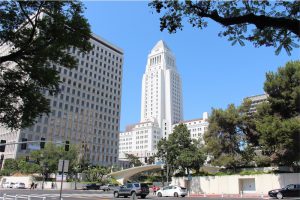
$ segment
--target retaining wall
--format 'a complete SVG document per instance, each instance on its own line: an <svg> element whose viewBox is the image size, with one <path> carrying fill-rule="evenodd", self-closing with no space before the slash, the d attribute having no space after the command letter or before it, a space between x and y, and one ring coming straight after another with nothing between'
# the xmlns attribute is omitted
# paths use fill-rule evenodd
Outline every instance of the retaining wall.
<svg viewBox="0 0 300 200"><path fill-rule="evenodd" d="M188 188L191 194L240 194L241 192L246 193L267 194L269 190L275 189L282 188L289 184L300 183L300 173L282 173L278 174L272 174L250 175L239 175L217 176L204 176L192 177L192 181L188 181L186 177L172 177L172 184L177 185L183 186ZM252 189L246 189L252 187Z"/></svg>

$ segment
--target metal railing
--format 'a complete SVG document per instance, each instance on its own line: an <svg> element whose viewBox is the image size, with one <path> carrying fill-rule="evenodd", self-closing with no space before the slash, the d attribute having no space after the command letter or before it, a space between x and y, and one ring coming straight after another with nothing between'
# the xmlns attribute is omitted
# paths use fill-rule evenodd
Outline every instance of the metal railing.
<svg viewBox="0 0 300 200"><path fill-rule="evenodd" d="M37 199L36 198L43 200L46 200L46 197L42 197L31 195L11 195L3 194L3 197L0 197L0 200L23 200L21 199L30 200L33 198Z"/></svg>

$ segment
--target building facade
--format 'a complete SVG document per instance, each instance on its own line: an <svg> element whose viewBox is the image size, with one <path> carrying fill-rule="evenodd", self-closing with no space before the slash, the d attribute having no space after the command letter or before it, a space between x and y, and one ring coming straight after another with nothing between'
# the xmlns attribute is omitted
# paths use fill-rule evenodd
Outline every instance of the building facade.
<svg viewBox="0 0 300 200"><path fill-rule="evenodd" d="M175 57L170 49L164 41L160 40L153 48L148 56L146 70L143 76L142 83L141 113L141 122L152 121L157 121L161 129L164 136L171 132L171 125L177 123L183 119L183 110L182 85L180 76L177 70Z"/></svg>
<svg viewBox="0 0 300 200"><path fill-rule="evenodd" d="M71 144L77 144L83 147L84 156L90 163L108 166L118 163L119 129L120 120L121 100L122 71L123 65L123 50L96 35L92 35L90 41L93 48L89 53L83 54L73 47L67 51L78 60L78 65L76 69L69 69L53 64L50 66L59 71L61 83L60 88L61 92L55 96L51 96L47 91L43 92L46 97L50 100L51 108L51 113L38 118L36 124L29 128L19 130L13 132L4 128L0 128L0 139L8 142L33 141L41 141L41 140L65 143L67 140ZM21 156L28 155L30 151L40 148L40 142L27 144L25 148L20 145L7 145L4 153L3 151L4 158L14 158Z"/></svg>
<svg viewBox="0 0 300 200"><path fill-rule="evenodd" d="M161 138L166 137L172 132L172 125L177 123L183 120L183 108L182 85L180 76L177 70L175 57L170 49L164 41L160 40L153 48L148 56L145 73L143 74L142 83L141 108L141 119L140 123L134 124L127 127L125 132L120 132L120 145L119 152L120 150L119 158L124 159L126 153L138 156L143 162L143 158L154 155L156 152L158 142Z"/></svg>
<svg viewBox="0 0 300 200"><path fill-rule="evenodd" d="M209 125L208 118L208 113L206 112L204 112L202 118L189 120L185 121L182 121L178 123L173 125L172 127L173 131L174 129L177 125L182 124L186 125L190 133L191 140L192 139L200 140L203 144L204 143L203 138L204 132L207 131Z"/></svg>
<svg viewBox="0 0 300 200"><path fill-rule="evenodd" d="M267 101L268 95L266 94L259 94L261 95L249 96L251 97L247 97L243 100L251 100L251 105L249 111L250 114L253 113L257 112L257 105L258 105L262 103Z"/></svg>
<svg viewBox="0 0 300 200"><path fill-rule="evenodd" d="M144 122L128 126L125 132L120 133L120 147L119 149L120 153L119 158L122 160L126 159L125 153L132 154L133 154L142 159L143 158L153 156L157 147L158 142L161 138L161 129L158 124L157 122L149 121L148 122Z"/></svg>

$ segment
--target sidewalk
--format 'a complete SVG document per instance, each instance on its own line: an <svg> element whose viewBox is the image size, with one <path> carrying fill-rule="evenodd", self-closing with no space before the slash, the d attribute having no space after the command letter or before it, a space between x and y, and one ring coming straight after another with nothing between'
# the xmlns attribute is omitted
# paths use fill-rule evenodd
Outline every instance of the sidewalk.
<svg viewBox="0 0 300 200"><path fill-rule="evenodd" d="M242 194L244 195L236 194L190 194L190 197L204 197L211 198L209 197L214 198L232 198L234 199L249 198L265 199L269 199L269 196L266 194Z"/></svg>

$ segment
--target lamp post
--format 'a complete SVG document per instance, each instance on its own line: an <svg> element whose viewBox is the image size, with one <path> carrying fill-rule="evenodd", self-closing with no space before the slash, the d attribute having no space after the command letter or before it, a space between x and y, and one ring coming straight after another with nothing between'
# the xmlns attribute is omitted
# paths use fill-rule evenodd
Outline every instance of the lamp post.
<svg viewBox="0 0 300 200"><path fill-rule="evenodd" d="M162 183L163 188L164 186L164 181L163 177L164 173L163 174L164 168L164 164L161 164L161 169Z"/></svg>
<svg viewBox="0 0 300 200"><path fill-rule="evenodd" d="M167 173L166 171L167 175L166 173L167 181L167 187L169 184L169 167L167 161L166 159L166 161Z"/></svg>
<svg viewBox="0 0 300 200"><path fill-rule="evenodd" d="M44 188L44 159L43 161L44 156L42 152L40 155L40 161L41 159L40 164L42 171L42 191Z"/></svg>

